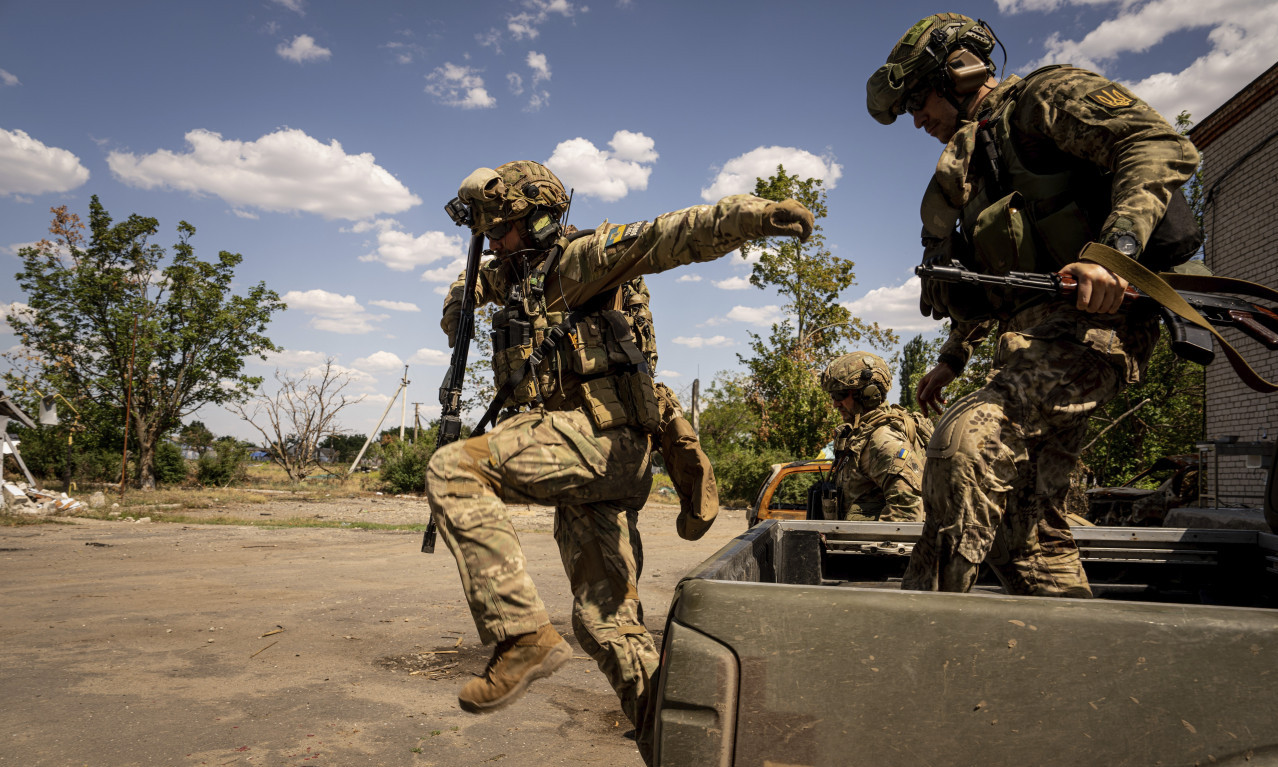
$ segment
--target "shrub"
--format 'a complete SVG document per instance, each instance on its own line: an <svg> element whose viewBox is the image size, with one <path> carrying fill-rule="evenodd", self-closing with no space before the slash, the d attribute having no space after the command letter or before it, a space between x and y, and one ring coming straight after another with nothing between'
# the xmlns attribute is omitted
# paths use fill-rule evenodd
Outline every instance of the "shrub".
<svg viewBox="0 0 1278 767"><path fill-rule="evenodd" d="M396 441L384 447L383 458L380 470L381 483L385 490L398 493L424 493L426 467L434 451L434 441L421 440L415 444Z"/></svg>
<svg viewBox="0 0 1278 767"><path fill-rule="evenodd" d="M182 449L172 442L162 441L156 446L155 465L155 477L157 485L177 485L187 482L189 471L186 459L182 456Z"/></svg>
<svg viewBox="0 0 1278 767"><path fill-rule="evenodd" d="M223 437L213 442L212 449L200 456L196 467L197 479L202 485L224 487L243 482L247 477L246 465L249 453L248 446L232 437Z"/></svg>
<svg viewBox="0 0 1278 767"><path fill-rule="evenodd" d="M787 453L779 449L732 447L711 457L718 486L721 504L733 507L743 507L752 503L759 488L766 479L773 464L795 460Z"/></svg>

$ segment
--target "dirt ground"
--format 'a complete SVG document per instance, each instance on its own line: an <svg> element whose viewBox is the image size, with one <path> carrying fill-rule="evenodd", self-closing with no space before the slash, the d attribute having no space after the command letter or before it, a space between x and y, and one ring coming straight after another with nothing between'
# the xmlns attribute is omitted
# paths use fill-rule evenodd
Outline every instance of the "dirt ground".
<svg viewBox="0 0 1278 767"><path fill-rule="evenodd" d="M444 765L642 765L630 729L606 681L570 634L571 599L553 539L551 509L515 506L512 511L533 574L555 625L574 646L575 658L551 678L535 683L521 702L494 714L478 717L459 710L455 692L488 661L463 600L454 561L442 545L434 556L419 553L420 533L83 520L70 524L0 528L0 697L4 702L0 742L0 765L119 767L130 765ZM660 632L677 580L745 528L743 512L725 510L706 538L691 544L674 534L675 508L650 506L641 514L646 564L640 586L648 626ZM256 519L302 517L401 524L426 521L423 503L415 499L379 497L318 503L285 501L184 514Z"/></svg>

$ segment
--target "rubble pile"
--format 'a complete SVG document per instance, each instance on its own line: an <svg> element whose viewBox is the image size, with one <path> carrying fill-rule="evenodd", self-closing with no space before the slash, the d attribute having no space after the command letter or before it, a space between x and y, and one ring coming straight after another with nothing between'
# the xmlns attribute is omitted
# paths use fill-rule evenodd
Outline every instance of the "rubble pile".
<svg viewBox="0 0 1278 767"><path fill-rule="evenodd" d="M48 516L73 513L91 508L99 508L105 505L105 496L99 491L94 493L87 503L69 496L65 493L56 493L35 488L24 482L4 481L0 487L0 498L4 511L11 514L22 514Z"/></svg>

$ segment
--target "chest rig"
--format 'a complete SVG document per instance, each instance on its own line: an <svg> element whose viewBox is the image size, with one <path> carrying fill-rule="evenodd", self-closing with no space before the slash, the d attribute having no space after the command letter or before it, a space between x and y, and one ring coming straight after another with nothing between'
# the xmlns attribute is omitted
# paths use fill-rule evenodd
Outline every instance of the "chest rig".
<svg viewBox="0 0 1278 767"><path fill-rule="evenodd" d="M974 268L985 273L1004 274L1010 271L1050 273L1074 261L1084 245L1095 239L1111 205L1111 182L1095 166L1059 152L1040 165L1057 166L1049 170L1034 170L1027 164L1013 136L1012 120L1018 99L1032 80L1059 67L1053 66L1037 70L1013 85L1000 105L978 116L974 152L969 175L975 182L973 191L960 215L961 231L975 258Z"/></svg>
<svg viewBox="0 0 1278 767"><path fill-rule="evenodd" d="M1113 176L1092 164L1047 145L1038 157L1027 156L1023 142L1017 142L1012 121L1018 100L1034 80L1062 67L1057 64L1036 70L1012 86L1002 103L978 115L970 176L975 181L974 190L960 214L960 228L976 260L971 266L984 273L1003 274L1012 271L1051 273L1076 260L1086 243L1099 240L1103 226L1112 209ZM1176 189L1138 260L1156 271L1168 270L1189 260L1201 243L1201 237L1182 190Z"/></svg>
<svg viewBox="0 0 1278 767"><path fill-rule="evenodd" d="M598 429L632 426L655 432L660 422L649 359L655 364L655 344L644 343L651 340L651 316L647 309L647 290L640 278L594 298L571 311L550 312L544 292L548 275L552 274L569 240L565 237L535 267L527 268L515 258L503 270L506 284L497 286L507 296L503 307L494 314L492 332L494 376L498 394L489 412L503 409L509 415L528 407L542 407L548 410L583 409ZM646 355L643 346L652 346L651 355ZM589 230L573 237L589 235Z"/></svg>

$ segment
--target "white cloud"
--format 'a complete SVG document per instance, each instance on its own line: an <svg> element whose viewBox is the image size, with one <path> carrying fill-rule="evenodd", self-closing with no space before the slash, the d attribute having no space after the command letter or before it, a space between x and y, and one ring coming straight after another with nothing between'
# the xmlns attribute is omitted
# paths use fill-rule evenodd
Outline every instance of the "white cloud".
<svg viewBox="0 0 1278 767"><path fill-rule="evenodd" d="M726 347L734 345L733 340L721 335L717 335L709 338L699 337L687 337L681 336L671 339L673 343L692 348L719 347Z"/></svg>
<svg viewBox="0 0 1278 767"><path fill-rule="evenodd" d="M643 134L620 130L615 133L609 144L613 151L601 150L585 138L580 137L559 143L546 163L568 187L583 195L596 197L605 202L615 201L624 197L632 190L646 190L652 169L649 165L657 159L653 140Z"/></svg>
<svg viewBox="0 0 1278 767"><path fill-rule="evenodd" d="M534 39L539 35L539 26L549 19L551 14L557 14L567 18L572 17L577 11L586 12L586 7L575 8L568 0L523 0L522 5L529 10L507 17L507 29L515 40Z"/></svg>
<svg viewBox="0 0 1278 767"><path fill-rule="evenodd" d="M316 329L343 334L364 334L377 329L376 323L386 319L388 315L372 315L363 308L353 296L336 294L320 289L313 289L308 291L289 291L282 296L282 300L292 309L296 309L311 315L310 326Z"/></svg>
<svg viewBox="0 0 1278 767"><path fill-rule="evenodd" d="M368 356L354 360L351 366L364 371L370 370L381 371L398 370L404 366L404 362L395 354L387 351L378 351Z"/></svg>
<svg viewBox="0 0 1278 767"><path fill-rule="evenodd" d="M668 379L682 378L682 374L676 371L666 370L659 370L656 375L657 378Z"/></svg>
<svg viewBox="0 0 1278 767"><path fill-rule="evenodd" d="M451 360L451 353L428 348L420 348L407 360L410 364L433 365L448 365Z"/></svg>
<svg viewBox="0 0 1278 767"><path fill-rule="evenodd" d="M303 0L272 0L272 2L300 15L305 15L304 4Z"/></svg>
<svg viewBox="0 0 1278 767"><path fill-rule="evenodd" d="M702 281L702 277L700 275L690 274L684 274L679 277L675 282L686 282L693 283Z"/></svg>
<svg viewBox="0 0 1278 767"><path fill-rule="evenodd" d="M21 302L12 302L8 304L0 304L0 334L8 334L13 332L8 322L10 317L16 318L29 322L34 319L34 315L29 305Z"/></svg>
<svg viewBox="0 0 1278 767"><path fill-rule="evenodd" d="M0 69L0 86L7 87L12 86L16 86L21 84L18 77L3 69Z"/></svg>
<svg viewBox="0 0 1278 767"><path fill-rule="evenodd" d="M654 163L659 156L655 149L655 140L641 133L624 130L618 130L608 144L613 150L613 157L619 160L637 163Z"/></svg>
<svg viewBox="0 0 1278 767"><path fill-rule="evenodd" d="M942 323L920 313L919 304L921 281L917 276L912 276L899 286L886 286L873 289L861 298L848 302L840 302L854 316L866 321L897 332L928 332L938 330Z"/></svg>
<svg viewBox="0 0 1278 767"><path fill-rule="evenodd" d="M485 33L476 33L475 38L481 47L491 47L498 56L502 53L501 42L501 32L497 29L491 29Z"/></svg>
<svg viewBox="0 0 1278 767"><path fill-rule="evenodd" d="M182 155L164 149L142 156L113 150L107 157L108 165L118 179L128 185L143 188L167 187L197 194L214 194L235 207L254 207L273 212L308 212L330 219L339 218L357 220L380 214L400 212L422 202L377 162L371 153L347 154L335 139L326 145L299 130L284 128L251 142L224 140L220 134L205 130L192 130L184 136L191 151Z"/></svg>
<svg viewBox="0 0 1278 767"><path fill-rule="evenodd" d="M312 36L303 34L297 36L289 44L281 43L276 49L277 54L283 58L300 63L328 60L331 56L331 50L318 45Z"/></svg>
<svg viewBox="0 0 1278 767"><path fill-rule="evenodd" d="M783 165L787 173L800 179L815 178L823 181L825 190L834 188L842 173L842 166L835 162L833 157L820 157L804 150L792 147L768 146L754 149L725 163L710 186L701 190L702 199L708 202L715 202L725 196L733 194L753 193L757 178L767 178L776 174L778 165Z"/></svg>
<svg viewBox="0 0 1278 767"><path fill-rule="evenodd" d="M415 303L384 300L373 300L368 303L373 306L393 311L410 312L417 312L422 311Z"/></svg>
<svg viewBox="0 0 1278 767"><path fill-rule="evenodd" d="M307 368L323 363L328 356L321 352L308 350L284 350L280 352L267 352L265 362L253 358L248 361L256 362L285 371L293 371Z"/></svg>
<svg viewBox="0 0 1278 767"><path fill-rule="evenodd" d="M714 281L713 286L725 290L745 290L753 287L750 282L748 276L736 276L715 282Z"/></svg>
<svg viewBox="0 0 1278 767"><path fill-rule="evenodd" d="M68 150L47 146L21 130L11 131L0 129L0 196L33 195L51 192L65 192L76 188L86 183L90 175L77 156Z"/></svg>
<svg viewBox="0 0 1278 767"><path fill-rule="evenodd" d="M1058 32L1048 36L1045 55L1026 69L1050 63L1070 63L1113 77L1106 70L1121 69L1121 55L1147 51L1178 33L1205 29L1208 51L1177 72L1158 72L1138 81L1119 80L1171 121L1184 109L1200 121L1274 63L1273 40L1278 37L1278 5L1269 0L1220 0L1208 4L1191 0L1153 0L1149 2L1119 2L1112 15L1078 40L1063 39ZM1000 0L1000 8L1007 12L1030 11L1053 11L1067 5L1094 4L1092 0Z"/></svg>
<svg viewBox="0 0 1278 767"><path fill-rule="evenodd" d="M775 323L780 322L783 316L779 305L769 305L761 307L751 307L736 305L726 315L726 320L762 327L768 327Z"/></svg>
<svg viewBox="0 0 1278 767"><path fill-rule="evenodd" d="M550 93L543 89L532 92L527 105L524 111L534 112L539 110L547 105L550 99Z"/></svg>
<svg viewBox="0 0 1278 767"><path fill-rule="evenodd" d="M20 250L24 248L29 248L38 246L40 242L22 242L18 243L14 243L0 248L0 251L6 252L16 257L18 256Z"/></svg>
<svg viewBox="0 0 1278 767"><path fill-rule="evenodd" d="M533 72L532 84L535 85L542 81L547 81L551 79L551 73L546 55L533 51L529 51L526 58L527 65Z"/></svg>
<svg viewBox="0 0 1278 767"><path fill-rule="evenodd" d="M484 86L484 82L478 70L446 62L443 66L437 68L426 77L428 83L424 91L436 97L443 105L460 107L466 109L491 108L496 106L496 99L490 95Z"/></svg>
<svg viewBox="0 0 1278 767"><path fill-rule="evenodd" d="M464 272L466 265L466 259L463 257L458 257L450 263L441 267L424 271L421 276L421 281L432 282L446 282L450 284L459 277L460 274ZM447 294L447 288L444 288L441 294Z"/></svg>
<svg viewBox="0 0 1278 767"><path fill-rule="evenodd" d="M350 231L357 233L376 231L377 243L374 252L359 256L361 262L381 262L394 271L408 271L445 259L455 260L459 252L464 252L464 244L460 236L439 231L429 231L417 237L399 229L399 222L393 219L379 219L372 221L360 222L351 227Z"/></svg>
<svg viewBox="0 0 1278 767"><path fill-rule="evenodd" d="M522 94L524 91L522 76L514 72L507 73L507 81L511 93L517 96Z"/></svg>

